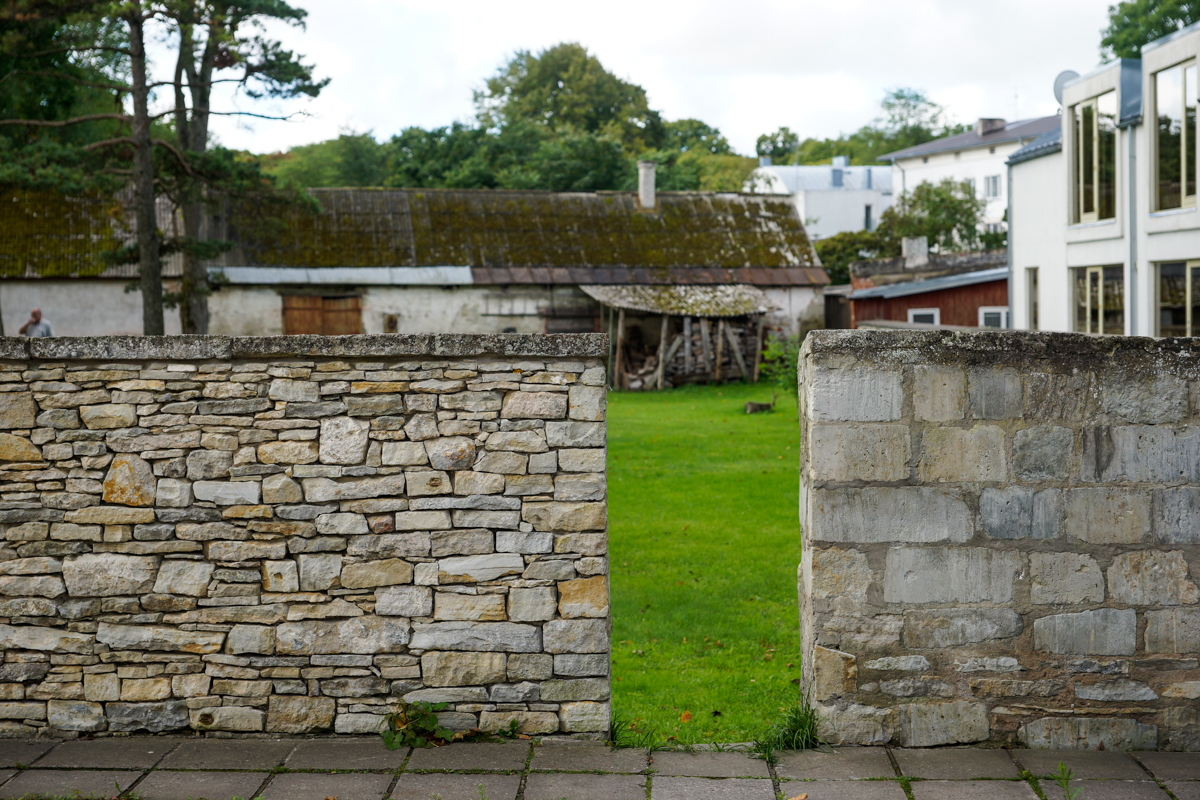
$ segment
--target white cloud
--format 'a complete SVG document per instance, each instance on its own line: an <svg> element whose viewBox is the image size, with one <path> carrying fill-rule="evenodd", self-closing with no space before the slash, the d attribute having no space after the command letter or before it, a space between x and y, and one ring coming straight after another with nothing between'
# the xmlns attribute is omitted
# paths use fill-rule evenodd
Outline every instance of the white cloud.
<svg viewBox="0 0 1200 800"><path fill-rule="evenodd" d="M1061 69L1089 70L1098 62L1099 31L1105 24L1106 0L995 0L989 3L965 3L960 0L865 0L721 3L710 0L676 3L615 0L602 4L512 0L502 3L468 0L439 4L409 0L360 0L352 6L333 0L293 0L309 10L307 31L272 27L272 32L317 66L317 73L334 79L318 99L281 105L239 103L240 108L304 109L310 116L291 122L217 120L213 130L226 145L263 153L336 136L340 129L372 130L382 140L410 125L429 127L472 118L472 92L517 49L537 50L562 41L579 41L591 49L611 71L646 88L652 105L670 118L696 117L719 127L740 151L751 152L757 135L786 125L804 136L831 136L856 129L878 115L878 102L887 88L909 86L924 89L959 121L969 122L979 116L1026 117L1055 113L1051 84Z"/></svg>

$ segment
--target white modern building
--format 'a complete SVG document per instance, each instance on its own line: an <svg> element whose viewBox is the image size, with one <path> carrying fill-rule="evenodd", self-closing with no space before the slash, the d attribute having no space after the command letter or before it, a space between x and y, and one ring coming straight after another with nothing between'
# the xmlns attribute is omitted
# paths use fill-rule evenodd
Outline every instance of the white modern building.
<svg viewBox="0 0 1200 800"><path fill-rule="evenodd" d="M1197 60L1200 55L1200 23L1144 46L1141 59L1116 61L1064 84L1061 100L1064 110L1061 127L1013 154L1009 161L1011 182L1010 243L1014 328L1157 336L1200 335L1200 211L1197 207Z"/></svg>
<svg viewBox="0 0 1200 800"><path fill-rule="evenodd" d="M978 196L986 200L983 222L989 231L1003 231L1005 211L1007 207L1006 162L1011 155L1038 137L1060 126L1058 115L1012 122L987 118L979 119L971 131L935 140L881 156L879 160L891 162L893 183L899 195L925 182L936 184L948 178L970 183Z"/></svg>
<svg viewBox="0 0 1200 800"><path fill-rule="evenodd" d="M825 238L847 231L874 230L882 213L893 204L891 171L887 167L869 166L849 166L847 156L836 156L831 165L799 166L760 166L751 173L744 186L746 192L791 195L810 238L815 239Z"/></svg>

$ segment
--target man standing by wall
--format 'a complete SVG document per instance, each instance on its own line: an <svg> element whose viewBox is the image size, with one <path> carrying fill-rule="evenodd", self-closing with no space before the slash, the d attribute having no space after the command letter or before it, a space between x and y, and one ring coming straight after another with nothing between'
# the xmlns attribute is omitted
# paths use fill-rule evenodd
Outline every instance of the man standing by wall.
<svg viewBox="0 0 1200 800"><path fill-rule="evenodd" d="M19 329L19 333L32 338L37 337L54 337L53 327L50 322L43 319L40 309L36 308L31 311L31 318Z"/></svg>

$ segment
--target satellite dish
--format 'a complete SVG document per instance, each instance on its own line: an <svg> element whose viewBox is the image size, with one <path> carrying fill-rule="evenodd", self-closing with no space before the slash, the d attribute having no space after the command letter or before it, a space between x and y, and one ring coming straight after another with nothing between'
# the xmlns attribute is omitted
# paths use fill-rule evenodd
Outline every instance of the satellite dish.
<svg viewBox="0 0 1200 800"><path fill-rule="evenodd" d="M1054 82L1054 96L1061 107L1063 100L1063 89L1066 84L1080 77L1078 73L1072 70L1067 70L1060 73L1056 78Z"/></svg>

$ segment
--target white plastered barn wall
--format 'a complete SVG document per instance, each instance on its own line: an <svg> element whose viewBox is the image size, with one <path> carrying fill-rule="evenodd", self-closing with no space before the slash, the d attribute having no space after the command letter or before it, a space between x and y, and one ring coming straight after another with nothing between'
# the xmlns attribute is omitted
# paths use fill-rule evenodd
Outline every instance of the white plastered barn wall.
<svg viewBox="0 0 1200 800"><path fill-rule="evenodd" d="M1027 269L1036 267L1038 271L1039 329L1049 331L1071 331L1070 306L1071 290L1066 263L1065 221L1067 217L1066 168L1062 151L1013 165L1011 169L1012 191L1010 242L1014 275L1010 287L1012 302L1012 325L1018 329L1030 329L1028 314Z"/></svg>
<svg viewBox="0 0 1200 800"><path fill-rule="evenodd" d="M4 279L0 284L0 312L3 316L4 333L9 336L18 335L19 328L28 320L31 309L40 308L45 319L51 323L56 336L143 335L142 299L139 291L126 291L129 279L70 278L61 280L47 279ZM164 309L165 333L169 335L182 333L177 309Z"/></svg>

